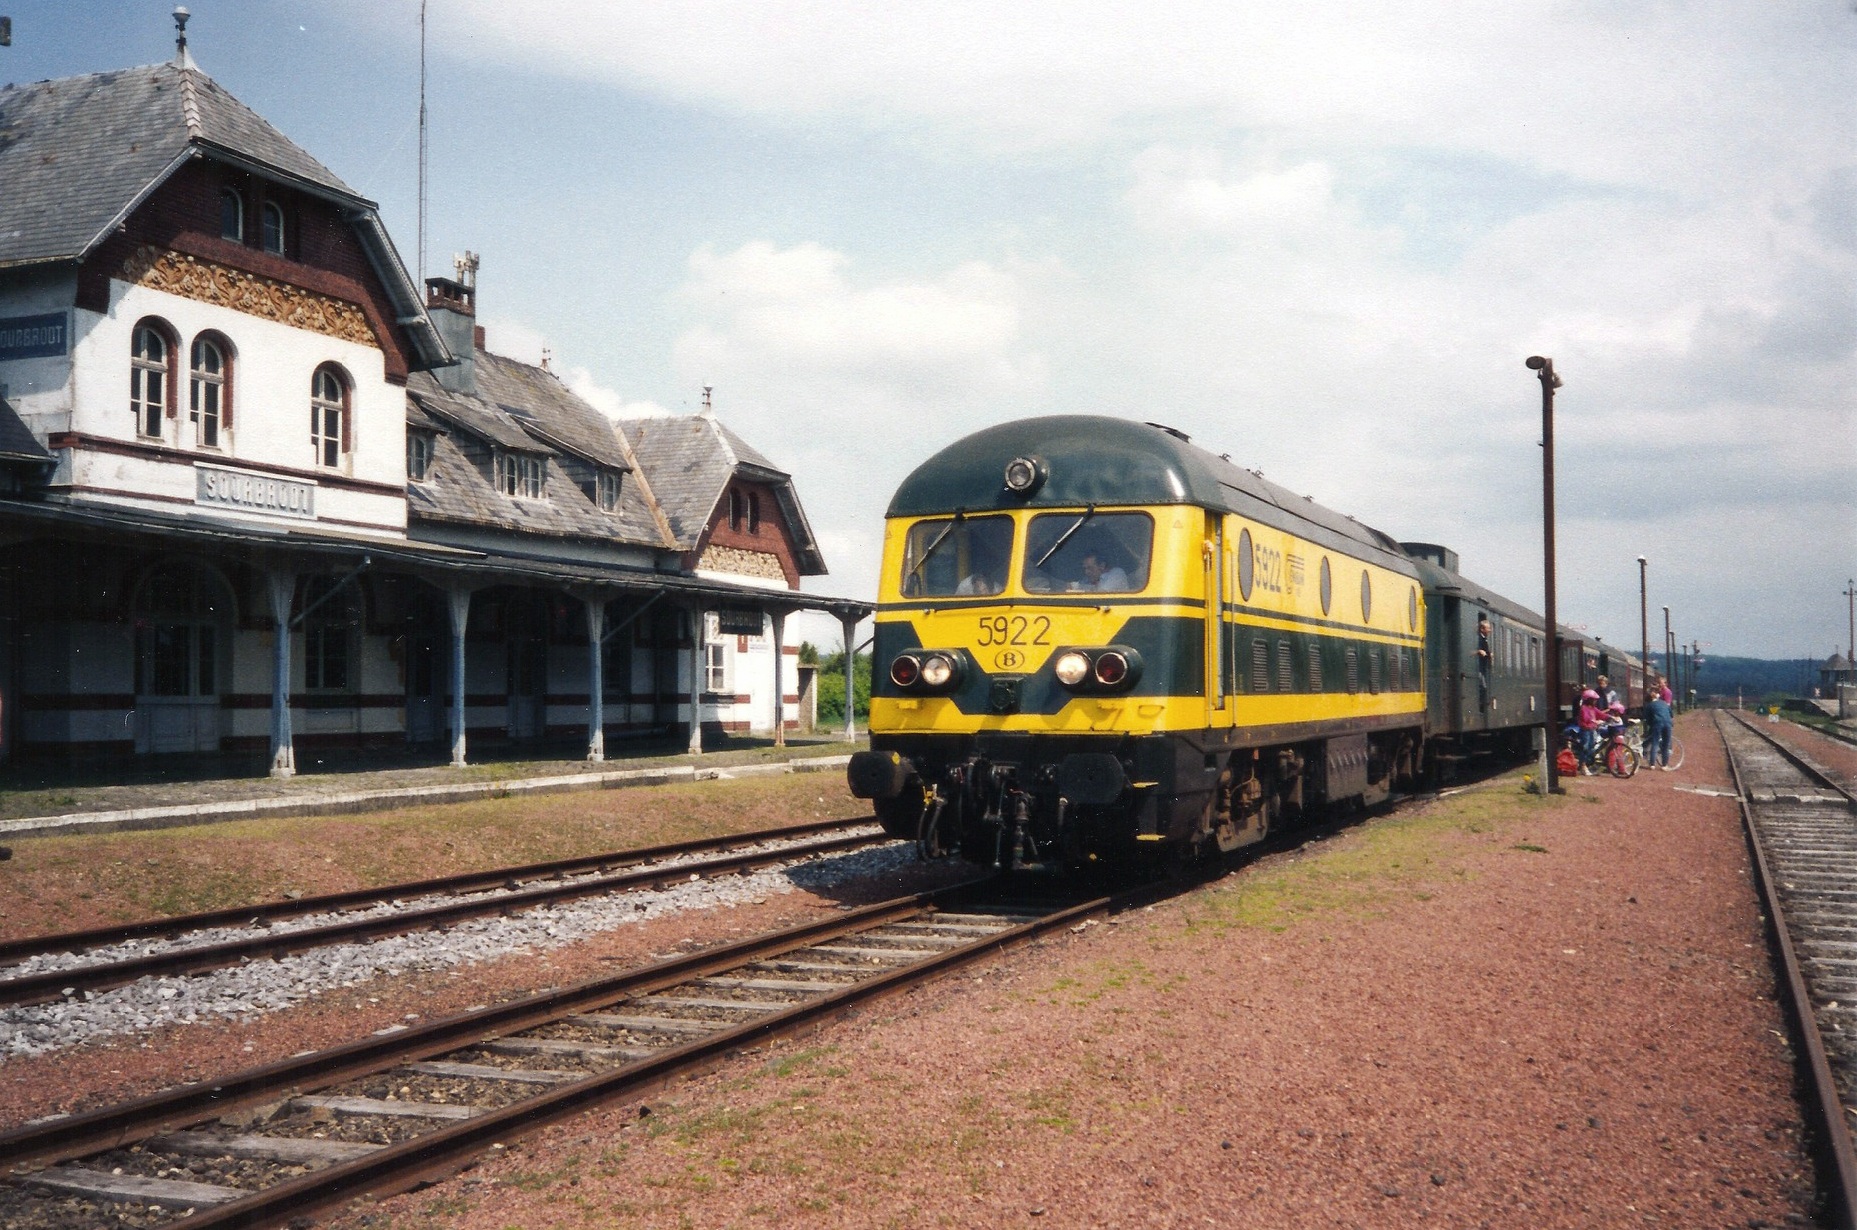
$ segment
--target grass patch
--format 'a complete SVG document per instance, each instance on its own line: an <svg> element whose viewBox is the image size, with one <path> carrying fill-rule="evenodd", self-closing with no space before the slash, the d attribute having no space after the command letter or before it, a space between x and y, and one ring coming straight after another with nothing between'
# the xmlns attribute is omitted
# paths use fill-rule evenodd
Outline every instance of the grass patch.
<svg viewBox="0 0 1857 1230"><path fill-rule="evenodd" d="M1236 876L1194 898L1187 906L1187 930L1223 931L1253 928L1278 932L1311 918L1369 916L1397 902L1430 899L1440 884L1470 875L1454 845L1463 836L1487 835L1513 821L1538 818L1558 802L1505 789L1505 778L1487 788L1448 797L1409 814L1382 819L1305 849L1299 858L1280 866Z"/></svg>
<svg viewBox="0 0 1857 1230"><path fill-rule="evenodd" d="M312 895L467 871L613 851L818 819L868 814L868 807L850 798L841 775L797 774L560 795L494 799L346 816L275 818L151 831L74 835L14 842L14 858L0 882L0 936L10 937L278 900L288 894Z"/></svg>

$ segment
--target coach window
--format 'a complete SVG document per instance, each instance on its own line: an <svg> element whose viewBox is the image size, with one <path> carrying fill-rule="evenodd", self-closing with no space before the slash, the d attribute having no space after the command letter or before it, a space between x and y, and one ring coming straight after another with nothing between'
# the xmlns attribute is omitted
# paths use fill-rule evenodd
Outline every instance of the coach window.
<svg viewBox="0 0 1857 1230"><path fill-rule="evenodd" d="M225 187L220 192L221 237L230 241L242 243L244 239L244 202L239 192L235 188Z"/></svg>
<svg viewBox="0 0 1857 1230"><path fill-rule="evenodd" d="M172 414L173 377L172 362L176 344L165 324L151 319L138 324L132 337L131 405L138 435L149 438L161 438L164 432L164 420Z"/></svg>
<svg viewBox="0 0 1857 1230"><path fill-rule="evenodd" d="M1098 513L1088 510L1081 512L1043 514L1033 518L1028 525L1022 581L1027 592L1085 591L1133 593L1147 586L1154 525L1149 514L1138 512Z"/></svg>
<svg viewBox="0 0 1857 1230"><path fill-rule="evenodd" d="M286 241L284 212L277 203L268 201L262 207L261 245L265 251L280 255L284 254Z"/></svg>
<svg viewBox="0 0 1857 1230"><path fill-rule="evenodd" d="M311 440L315 464L324 468L339 469L349 448L350 392L348 381L338 367L326 364L316 370L312 382L311 411Z"/></svg>
<svg viewBox="0 0 1857 1230"><path fill-rule="evenodd" d="M1371 577L1367 571L1363 570L1361 577L1361 618L1364 623L1371 623L1372 598Z"/></svg>
<svg viewBox="0 0 1857 1230"><path fill-rule="evenodd" d="M905 540L899 589L905 597L991 596L1001 593L1005 586L1013 538L1013 523L1011 517L990 515L977 517L938 518L921 521L911 527Z"/></svg>
<svg viewBox="0 0 1857 1230"><path fill-rule="evenodd" d="M1330 562L1325 555L1321 561L1319 572L1319 594L1321 609L1324 616L1329 615L1332 601L1332 576Z"/></svg>
<svg viewBox="0 0 1857 1230"><path fill-rule="evenodd" d="M217 449L223 446L223 433L231 427L231 349L224 339L212 334L201 334L193 343L191 355L189 389L190 420L194 427L196 446Z"/></svg>

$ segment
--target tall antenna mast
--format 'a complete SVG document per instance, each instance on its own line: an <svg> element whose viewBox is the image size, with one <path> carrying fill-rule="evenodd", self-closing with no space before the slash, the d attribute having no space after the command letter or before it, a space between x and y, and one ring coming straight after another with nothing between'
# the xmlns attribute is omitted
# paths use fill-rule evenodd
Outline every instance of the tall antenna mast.
<svg viewBox="0 0 1857 1230"><path fill-rule="evenodd" d="M418 284L423 290L426 273L427 181L428 157L426 88L427 81L426 58L426 0L420 0L420 69L418 131L418 153L417 250Z"/></svg>

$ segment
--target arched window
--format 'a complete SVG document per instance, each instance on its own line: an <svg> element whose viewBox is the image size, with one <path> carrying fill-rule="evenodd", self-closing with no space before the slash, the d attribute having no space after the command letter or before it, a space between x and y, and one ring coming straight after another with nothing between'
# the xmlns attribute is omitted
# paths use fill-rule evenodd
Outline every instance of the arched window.
<svg viewBox="0 0 1857 1230"><path fill-rule="evenodd" d="M138 435L159 439L163 434L164 420L171 412L172 344L166 329L150 320L137 325L133 335L131 383L131 403Z"/></svg>
<svg viewBox="0 0 1857 1230"><path fill-rule="evenodd" d="M743 513L741 493L734 488L730 488L728 492L728 521L730 529L739 531L742 525Z"/></svg>
<svg viewBox="0 0 1857 1230"><path fill-rule="evenodd" d="M276 203L267 201L263 206L261 234L262 246L265 251L282 255L285 250L285 226L283 209Z"/></svg>
<svg viewBox="0 0 1857 1230"><path fill-rule="evenodd" d="M221 228L222 238L236 242L244 242L244 203L241 195L235 188L225 187L220 192Z"/></svg>
<svg viewBox="0 0 1857 1230"><path fill-rule="evenodd" d="M202 447L217 448L222 447L222 433L231 426L230 349L222 339L210 334L202 334L193 342L190 369L190 420L195 424L195 443Z"/></svg>
<svg viewBox="0 0 1857 1230"><path fill-rule="evenodd" d="M332 365L324 365L316 370L312 383L311 412L311 440L316 465L327 468L340 468L349 446L349 386L340 369Z"/></svg>
<svg viewBox="0 0 1857 1230"><path fill-rule="evenodd" d="M758 493L750 492L747 497L748 503L748 533L758 535L761 517L760 503Z"/></svg>

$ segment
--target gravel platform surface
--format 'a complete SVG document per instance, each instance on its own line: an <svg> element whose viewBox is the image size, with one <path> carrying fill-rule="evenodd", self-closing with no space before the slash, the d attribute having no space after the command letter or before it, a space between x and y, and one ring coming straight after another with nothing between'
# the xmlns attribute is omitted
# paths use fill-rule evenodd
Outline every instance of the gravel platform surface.
<svg viewBox="0 0 1857 1230"><path fill-rule="evenodd" d="M1812 1191L1786 1046L1733 800L1711 793L1727 786L1719 745L1700 721L1683 721L1690 763L1678 773L1572 780L1567 797L1545 802L1521 793L1518 776L1249 865L1204 890L996 961L798 1040L777 1044L642 1104L593 1112L499 1152L456 1181L349 1213L338 1227L819 1226L1755 1227L1808 1224Z"/></svg>

